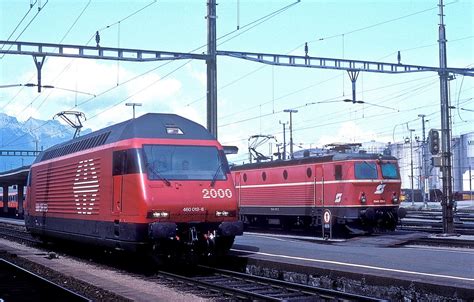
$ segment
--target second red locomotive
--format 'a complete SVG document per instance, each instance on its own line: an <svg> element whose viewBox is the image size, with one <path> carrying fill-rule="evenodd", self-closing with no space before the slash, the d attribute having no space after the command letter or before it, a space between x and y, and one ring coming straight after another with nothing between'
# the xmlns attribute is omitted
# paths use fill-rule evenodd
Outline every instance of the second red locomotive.
<svg viewBox="0 0 474 302"><path fill-rule="evenodd" d="M25 223L28 230L35 235L48 238L59 238L84 242L118 249L147 251L154 255L207 254L227 251L232 246L235 235L242 235L243 227L238 218L236 195L223 148L204 127L187 119L171 114L147 114L140 117L120 123L55 146L42 153L31 166L27 187L27 200L25 208Z"/></svg>
<svg viewBox="0 0 474 302"><path fill-rule="evenodd" d="M334 154L296 159L248 164L232 167L232 173L236 187L240 209L241 220L247 225L258 225L273 224L289 228L294 226L307 227L321 226L322 222L322 214L324 210L329 210L332 214L332 223L335 228L348 230L353 233L366 232L372 232L376 230L393 230L403 213L399 213L399 199L401 184L396 157L362 153L332 153Z"/></svg>

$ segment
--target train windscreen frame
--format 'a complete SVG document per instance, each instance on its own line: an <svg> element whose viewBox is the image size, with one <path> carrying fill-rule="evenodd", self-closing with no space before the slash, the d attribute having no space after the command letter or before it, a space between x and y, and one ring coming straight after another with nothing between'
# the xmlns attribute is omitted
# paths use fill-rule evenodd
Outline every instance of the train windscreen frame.
<svg viewBox="0 0 474 302"><path fill-rule="evenodd" d="M145 170L149 180L210 180L227 180L227 174L230 173L226 157L222 150L218 150L215 146L173 145L144 144L143 149L145 166Z"/></svg>
<svg viewBox="0 0 474 302"><path fill-rule="evenodd" d="M385 179L400 179L400 177L398 169L396 164L394 163L387 162L385 163L381 163L381 165L382 177Z"/></svg>
<svg viewBox="0 0 474 302"><path fill-rule="evenodd" d="M358 179L378 179L378 173L377 169L376 164L375 162L370 162L364 161L362 162L355 162L354 164L355 178Z"/></svg>

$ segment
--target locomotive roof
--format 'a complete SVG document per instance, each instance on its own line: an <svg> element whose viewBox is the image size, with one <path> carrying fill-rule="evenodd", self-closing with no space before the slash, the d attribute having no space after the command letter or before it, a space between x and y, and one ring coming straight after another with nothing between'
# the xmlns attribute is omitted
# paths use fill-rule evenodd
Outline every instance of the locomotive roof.
<svg viewBox="0 0 474 302"><path fill-rule="evenodd" d="M291 166L307 164L314 163L329 162L333 161L356 160L358 159L363 160L374 160L378 159L383 160L396 160L396 158L392 156L369 153L336 153L332 154L319 156L313 156L287 160L278 160L266 162L254 163L233 166L231 169L233 171L252 169L269 168L274 167Z"/></svg>
<svg viewBox="0 0 474 302"><path fill-rule="evenodd" d="M139 117L122 122L90 133L86 135L61 143L49 148L43 152L36 158L35 162L37 162L85 150L102 145L116 142L132 138L147 138L180 139L214 140L214 138L202 125L175 114L153 113L149 113Z"/></svg>

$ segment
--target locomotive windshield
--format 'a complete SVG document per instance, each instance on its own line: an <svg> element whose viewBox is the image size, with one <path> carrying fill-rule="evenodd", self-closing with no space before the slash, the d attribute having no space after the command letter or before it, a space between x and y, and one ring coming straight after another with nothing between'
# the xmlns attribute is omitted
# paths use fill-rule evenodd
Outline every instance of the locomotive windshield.
<svg viewBox="0 0 474 302"><path fill-rule="evenodd" d="M228 164L224 153L213 146L193 146L171 145L144 145L143 147L145 158L145 163L148 179L153 180L222 180L226 180L226 175L229 171Z"/></svg>
<svg viewBox="0 0 474 302"><path fill-rule="evenodd" d="M398 179L400 178L399 173L397 167L394 163L382 163L381 165L381 169L383 178L388 179Z"/></svg>
<svg viewBox="0 0 474 302"><path fill-rule="evenodd" d="M373 162L369 162L365 161L363 162L356 162L355 165L355 178L358 179L377 179L378 177L377 168L375 163Z"/></svg>

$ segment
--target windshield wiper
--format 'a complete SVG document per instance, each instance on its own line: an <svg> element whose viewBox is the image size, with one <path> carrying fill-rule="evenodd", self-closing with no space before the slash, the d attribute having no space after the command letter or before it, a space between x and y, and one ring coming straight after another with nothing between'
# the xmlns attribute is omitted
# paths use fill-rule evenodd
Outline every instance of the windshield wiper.
<svg viewBox="0 0 474 302"><path fill-rule="evenodd" d="M219 161L219 164L217 168L216 172L215 172L210 185L212 187L214 187L218 175L220 170L222 169L222 162Z"/></svg>
<svg viewBox="0 0 474 302"><path fill-rule="evenodd" d="M155 168L148 163L146 165L149 170L151 170L152 173L158 177L158 179L162 180L167 186L171 186L171 182L165 177L160 174Z"/></svg>
<svg viewBox="0 0 474 302"><path fill-rule="evenodd" d="M370 168L374 170L377 170L376 166L372 164L371 164L368 162L364 160L363 163L369 167Z"/></svg>

